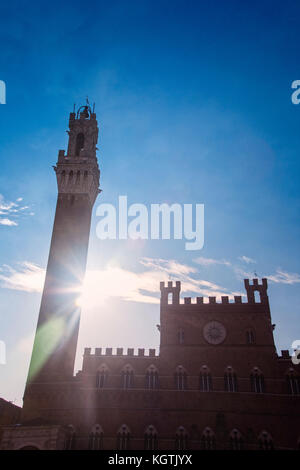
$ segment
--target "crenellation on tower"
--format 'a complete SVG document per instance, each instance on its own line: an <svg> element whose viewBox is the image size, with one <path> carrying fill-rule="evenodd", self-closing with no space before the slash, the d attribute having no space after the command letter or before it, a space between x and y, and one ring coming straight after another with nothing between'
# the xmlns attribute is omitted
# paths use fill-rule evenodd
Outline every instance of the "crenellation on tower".
<svg viewBox="0 0 300 470"><path fill-rule="evenodd" d="M247 292L247 295L248 303L255 303L255 292L259 292L260 298L261 303L268 303L268 297L267 293L268 285L267 280L266 278L262 278L262 283L260 284L258 279L254 277L252 284L250 283L249 279L245 279L244 282L245 288Z"/></svg>
<svg viewBox="0 0 300 470"><path fill-rule="evenodd" d="M215 305L221 308L222 305L227 305L242 304L243 306L254 303L257 304L268 304L267 285L267 279L263 277L261 284L259 283L258 279L253 279L253 283L251 285L249 279L245 279L244 282L247 294L247 302L243 302L243 295L223 296L218 301L216 296L208 296L207 298L201 297L196 297L195 302L192 297L184 297L182 303L180 297L181 285L180 281L176 281L176 283L169 281L166 286L165 282L160 282L161 300L161 307L164 308L174 307L183 309L185 305L197 306L195 305L206 307L206 306ZM255 291L259 292L260 296L260 301L255 300Z"/></svg>
<svg viewBox="0 0 300 470"><path fill-rule="evenodd" d="M165 282L160 282L161 298L161 304L168 304L169 296L171 297L171 302L174 306L175 305L179 304L180 298L181 282L177 280L174 284L172 281L168 281L167 285L166 287Z"/></svg>

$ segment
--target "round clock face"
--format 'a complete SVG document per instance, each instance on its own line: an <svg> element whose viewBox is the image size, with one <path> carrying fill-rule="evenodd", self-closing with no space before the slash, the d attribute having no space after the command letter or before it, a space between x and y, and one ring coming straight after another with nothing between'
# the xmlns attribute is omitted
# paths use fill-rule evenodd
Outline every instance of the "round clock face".
<svg viewBox="0 0 300 470"><path fill-rule="evenodd" d="M223 342L226 336L226 330L224 326L224 325L219 322L215 321L211 321L205 325L203 329L203 333L205 340L209 343L214 345L219 344Z"/></svg>

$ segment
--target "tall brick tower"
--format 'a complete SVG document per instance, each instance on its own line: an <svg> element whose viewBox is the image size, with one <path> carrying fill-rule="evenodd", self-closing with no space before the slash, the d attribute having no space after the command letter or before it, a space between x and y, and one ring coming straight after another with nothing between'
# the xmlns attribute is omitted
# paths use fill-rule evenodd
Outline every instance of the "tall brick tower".
<svg viewBox="0 0 300 470"><path fill-rule="evenodd" d="M86 268L88 246L92 208L99 192L99 185L100 173L97 161L96 150L98 135L98 129L96 115L87 104L80 107L77 112L70 113L68 150L66 156L64 150L59 151L57 164L54 168L57 177L58 193L54 225L44 287L27 383L27 390L30 384L53 381L64 381L72 377L78 336L80 316L80 309L78 302L80 291Z"/></svg>

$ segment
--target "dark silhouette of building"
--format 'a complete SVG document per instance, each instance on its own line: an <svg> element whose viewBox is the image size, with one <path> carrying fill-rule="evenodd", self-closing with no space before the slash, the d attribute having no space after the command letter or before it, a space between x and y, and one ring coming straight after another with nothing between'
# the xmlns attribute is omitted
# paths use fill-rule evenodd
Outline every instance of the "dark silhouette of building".
<svg viewBox="0 0 300 470"><path fill-rule="evenodd" d="M20 422L21 408L13 403L6 400L2 398L0 398L0 425L3 425L16 424Z"/></svg>
<svg viewBox="0 0 300 470"><path fill-rule="evenodd" d="M69 145L67 155L60 151L55 169L58 183L58 199L46 277L20 425L3 426L1 449L150 449L182 450L189 449L294 449L299 447L300 397L299 366L294 365L287 350L278 356L275 348L266 279L245 280L247 302L237 295L232 303L225 295L219 303L211 296L206 303L200 296L194 302L188 297L180 301L180 282L161 283L160 351L139 349L136 355L133 348L128 350L107 348L85 349L82 370L73 376L80 312L76 302L79 287L85 272L92 207L99 191L99 172L96 155L98 131L96 117L87 105L70 114Z"/></svg>
<svg viewBox="0 0 300 470"><path fill-rule="evenodd" d="M18 406L2 398L0 398L0 442L1 444L2 433L4 428L2 427L9 425L14 425L20 422L21 411L21 407Z"/></svg>

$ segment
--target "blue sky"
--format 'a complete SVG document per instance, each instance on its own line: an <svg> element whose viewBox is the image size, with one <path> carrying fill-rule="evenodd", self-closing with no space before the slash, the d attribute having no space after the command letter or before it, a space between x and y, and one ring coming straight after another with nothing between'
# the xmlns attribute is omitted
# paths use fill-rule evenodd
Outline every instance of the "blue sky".
<svg viewBox="0 0 300 470"><path fill-rule="evenodd" d="M278 350L290 348L291 341L300 337L299 319L300 279L299 244L299 203L300 107L291 103L291 82L300 78L299 3L292 1L210 1L113 1L107 2L10 2L0 7L1 23L0 79L7 83L7 105L0 105L1 170L0 175L0 241L0 339L7 344L7 365L0 365L1 397L21 402L39 307L41 282L48 255L56 198L56 181L52 167L56 162L58 150L67 148L67 120L74 103L83 104L87 95L95 103L100 130L99 153L102 192L94 208L102 202L116 203L119 195L127 195L129 203L205 203L205 246L200 252L186 252L183 241L99 241L96 236L97 219L94 213L91 231L88 265L90 284L106 286L88 307L83 309L76 367L80 368L83 346L157 347L159 339L155 326L159 319L159 279L183 279L184 295L243 292L243 278L246 274L270 277L269 294Z"/></svg>

